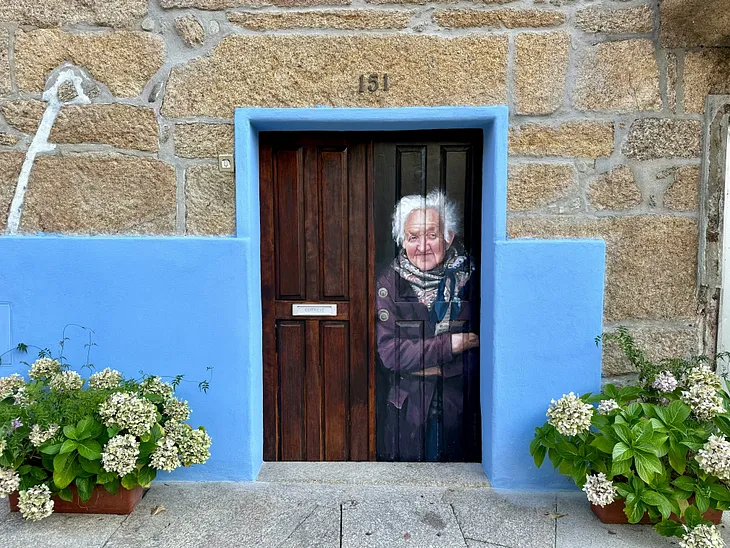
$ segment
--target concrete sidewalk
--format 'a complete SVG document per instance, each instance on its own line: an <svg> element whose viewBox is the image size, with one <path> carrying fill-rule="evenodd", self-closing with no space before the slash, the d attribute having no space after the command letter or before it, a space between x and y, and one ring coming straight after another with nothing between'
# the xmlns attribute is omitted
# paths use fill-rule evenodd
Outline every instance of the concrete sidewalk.
<svg viewBox="0 0 730 548"><path fill-rule="evenodd" d="M0 502L0 546L4 548L81 547L291 547L363 548L372 547L411 547L608 548L677 546L676 539L665 539L646 526L604 526L594 517L582 492L544 493L512 493L492 490L478 465L451 465L364 463L280 463L265 465L257 483L188 483L156 482L130 516L113 516L56 514L38 523L26 522L17 514L10 514L6 501ZM730 546L730 530L722 525L723 537Z"/></svg>

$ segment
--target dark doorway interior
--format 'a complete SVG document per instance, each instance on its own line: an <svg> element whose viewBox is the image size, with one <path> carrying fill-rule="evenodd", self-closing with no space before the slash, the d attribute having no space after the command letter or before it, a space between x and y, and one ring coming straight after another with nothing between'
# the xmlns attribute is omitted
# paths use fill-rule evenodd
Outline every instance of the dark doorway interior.
<svg viewBox="0 0 730 548"><path fill-rule="evenodd" d="M479 461L481 457L478 348L468 334L479 332L479 274L482 135L480 131L352 133L261 133L260 138L261 247L264 342L264 460L332 460ZM401 216L394 215L395 205L401 204Z"/></svg>

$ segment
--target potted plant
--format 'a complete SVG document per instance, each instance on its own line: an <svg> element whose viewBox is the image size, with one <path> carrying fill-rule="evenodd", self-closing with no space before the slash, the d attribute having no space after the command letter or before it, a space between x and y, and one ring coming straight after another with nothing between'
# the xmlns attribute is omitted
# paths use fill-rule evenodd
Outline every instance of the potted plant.
<svg viewBox="0 0 730 548"><path fill-rule="evenodd" d="M178 467L205 463L210 454L211 439L202 427L194 429L186 423L191 412L186 401L175 398L175 388L183 379L179 375L170 384L155 376L145 376L138 380L124 378L120 372L107 368L86 378L70 368L63 358L53 359L48 350L41 350L39 357L29 368L27 380L18 373L0 378L0 498L10 497L11 508L30 520L39 520L54 512L129 513L160 470L171 471ZM27 351L26 345L19 345L18 350ZM205 380L200 387L208 389Z"/></svg>
<svg viewBox="0 0 730 548"><path fill-rule="evenodd" d="M619 328L616 332L604 335L596 340L615 341L638 371L638 383L621 388L608 384L600 394L576 396L573 392L552 401L547 411L548 421L537 429L529 450L539 468L547 457L560 473L567 475L585 492L593 510L601 520L610 523L651 523L661 535L682 537L681 546L725 546L713 524L719 523L722 511L730 508L730 427L729 400L720 379L713 370L724 354L712 360L703 356L686 359L674 358L653 362L638 348L626 328Z"/></svg>

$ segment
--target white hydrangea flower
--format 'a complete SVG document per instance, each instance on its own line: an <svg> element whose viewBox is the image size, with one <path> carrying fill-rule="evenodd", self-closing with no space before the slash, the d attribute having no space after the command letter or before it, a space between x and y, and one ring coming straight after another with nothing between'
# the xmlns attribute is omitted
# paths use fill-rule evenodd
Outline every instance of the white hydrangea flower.
<svg viewBox="0 0 730 548"><path fill-rule="evenodd" d="M568 394L563 396L558 400L551 400L551 404L546 414L548 418L548 423L554 426L562 435L575 435L589 429L591 425L591 421L594 411L594 407L590 404L583 402L572 391Z"/></svg>
<svg viewBox="0 0 730 548"><path fill-rule="evenodd" d="M31 398L25 386L19 388L14 397L14 401L15 405L22 407L26 407L32 403Z"/></svg>
<svg viewBox="0 0 730 548"><path fill-rule="evenodd" d="M656 377L652 385L653 388L665 393L672 392L676 389L679 383L672 373L668 371L661 371Z"/></svg>
<svg viewBox="0 0 730 548"><path fill-rule="evenodd" d="M196 429L190 429L182 439L177 442L179 448L181 460L184 466L189 466L193 464L204 464L210 456L210 448L212 441L210 437L204 430Z"/></svg>
<svg viewBox="0 0 730 548"><path fill-rule="evenodd" d="M53 424L48 427L48 429L44 430L38 424L34 424L29 435L29 440L33 446L38 447L53 437L57 433L59 429L59 425Z"/></svg>
<svg viewBox="0 0 730 548"><path fill-rule="evenodd" d="M108 399L99 406L99 413L107 427L116 426L122 429L126 429L134 435L141 436L150 432L157 419L157 409L154 404L131 393L123 392L117 392L110 395Z"/></svg>
<svg viewBox="0 0 730 548"><path fill-rule="evenodd" d="M61 364L56 360L45 357L39 359L31 365L31 368L29 372L29 377L34 380L40 380L51 376L61 371Z"/></svg>
<svg viewBox="0 0 730 548"><path fill-rule="evenodd" d="M159 395L163 397L163 399L167 400L173 397L174 389L172 385L162 381L161 377L157 376L153 376L145 379L141 384L141 390L144 395Z"/></svg>
<svg viewBox="0 0 730 548"><path fill-rule="evenodd" d="M0 498L7 498L9 495L17 490L20 484L20 477L14 469L0 467Z"/></svg>
<svg viewBox="0 0 730 548"><path fill-rule="evenodd" d="M192 430L191 426L187 424L174 421L167 421L164 425L165 436L178 445L180 445L180 441L187 437Z"/></svg>
<svg viewBox="0 0 730 548"><path fill-rule="evenodd" d="M724 548L725 544L718 529L711 525L701 524L684 534L679 542L680 548Z"/></svg>
<svg viewBox="0 0 730 548"><path fill-rule="evenodd" d="M617 402L613 399L608 399L604 400L601 400L598 406L597 411L599 415L608 415L612 411L620 408Z"/></svg>
<svg viewBox="0 0 730 548"><path fill-rule="evenodd" d="M188 405L188 402L173 397L164 407L164 414L174 421L184 421L188 419L191 412Z"/></svg>
<svg viewBox="0 0 730 548"><path fill-rule="evenodd" d="M586 475L586 482L582 490L586 493L587 499L593 504L603 507L614 502L617 492L613 482L607 479L604 473L599 473L595 475Z"/></svg>
<svg viewBox="0 0 730 548"><path fill-rule="evenodd" d="M42 484L20 492L18 505L21 513L26 520L38 521L47 517L53 514L54 502L51 498L51 492L47 485Z"/></svg>
<svg viewBox="0 0 730 548"><path fill-rule="evenodd" d="M123 377L119 371L110 369L108 367L103 370L93 374L90 376L88 384L91 389L110 389L117 388L121 382Z"/></svg>
<svg viewBox="0 0 730 548"><path fill-rule="evenodd" d="M84 383L84 379L75 371L62 371L52 376L48 387L53 391L60 392L70 392L81 389Z"/></svg>
<svg viewBox="0 0 730 548"><path fill-rule="evenodd" d="M150 457L150 466L155 469L160 470L171 471L179 467L181 463L179 457L178 448L175 444L174 440L168 437L164 437L157 442L157 447Z"/></svg>
<svg viewBox="0 0 730 548"><path fill-rule="evenodd" d="M0 400L14 394L15 391L23 388L25 384L25 381L21 375L15 373L5 377L0 378Z"/></svg>
<svg viewBox="0 0 730 548"><path fill-rule="evenodd" d="M102 467L108 472L116 472L121 478L134 470L136 466L136 462L139 455L139 442L135 436L128 434L113 436L103 448L102 457Z"/></svg>
<svg viewBox="0 0 730 548"><path fill-rule="evenodd" d="M715 415L725 412L722 400L713 386L706 384L694 384L686 391L681 391L681 400L690 406L692 412L697 419L701 421L711 420Z"/></svg>
<svg viewBox="0 0 730 548"><path fill-rule="evenodd" d="M730 480L730 442L723 436L711 435L708 440L695 456L695 460L699 463L700 468L704 471L724 481Z"/></svg>
<svg viewBox="0 0 730 548"><path fill-rule="evenodd" d="M698 384L710 386L716 390L720 390L722 386L721 380L719 376L713 372L707 364L702 364L690 370L684 377L684 385L689 388Z"/></svg>
<svg viewBox="0 0 730 548"><path fill-rule="evenodd" d="M7 441L4 439L0 439L0 456L6 450L7 446Z"/></svg>

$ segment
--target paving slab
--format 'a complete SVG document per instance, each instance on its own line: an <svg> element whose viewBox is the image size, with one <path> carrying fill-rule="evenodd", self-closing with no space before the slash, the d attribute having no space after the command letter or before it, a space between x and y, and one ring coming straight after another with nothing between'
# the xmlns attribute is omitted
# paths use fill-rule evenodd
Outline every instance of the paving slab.
<svg viewBox="0 0 730 548"><path fill-rule="evenodd" d="M463 532L464 537L475 546L492 544L512 548L555 548L555 513L556 495L551 493L508 492L489 489L463 488L454 489L446 489L443 500L451 505Z"/></svg>
<svg viewBox="0 0 730 548"><path fill-rule="evenodd" d="M440 547L466 547L466 543L450 505L433 500L419 498L409 504L377 501L353 502L343 505L342 518L342 548L372 548L413 547L433 548Z"/></svg>
<svg viewBox="0 0 730 548"><path fill-rule="evenodd" d="M322 501L316 493L303 493L299 496L291 496L279 489L269 489L265 484L245 483L170 483L153 485L148 494L105 546L111 548L144 547L177 548L185 546L250 546L263 548L284 545L294 546L292 538L300 539L303 533L302 524L316 513L319 507L338 509L337 501L326 494ZM317 539L335 535L339 540L339 518L327 523L319 519L324 529L315 531ZM160 506L164 506L165 512L155 513Z"/></svg>
<svg viewBox="0 0 730 548"><path fill-rule="evenodd" d="M11 513L7 499L0 499L0 547L5 548L38 548L48 546L56 548L89 548L102 547L128 516L73 514L55 514L43 520L36 522L26 521L19 513ZM83 543L79 544L79 539L83 539Z"/></svg>

